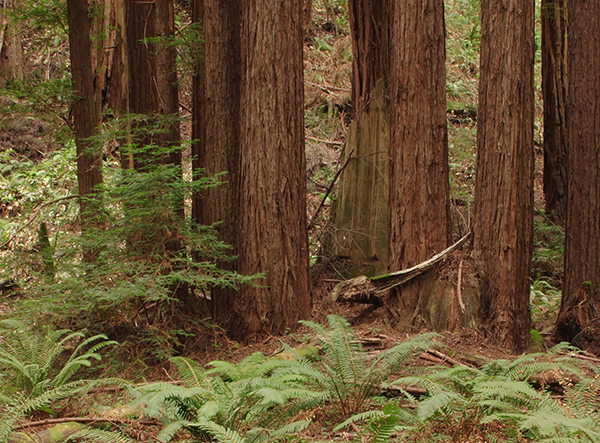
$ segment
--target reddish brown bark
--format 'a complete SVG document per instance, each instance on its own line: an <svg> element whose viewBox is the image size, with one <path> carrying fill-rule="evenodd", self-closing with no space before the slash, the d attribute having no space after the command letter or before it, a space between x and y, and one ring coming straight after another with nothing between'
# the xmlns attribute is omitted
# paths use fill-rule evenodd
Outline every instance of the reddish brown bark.
<svg viewBox="0 0 600 443"><path fill-rule="evenodd" d="M481 68L478 115L477 164L474 217L473 255L483 283L482 314L489 334L500 344L516 352L523 352L528 346L531 321L529 307L529 275L532 250L533 188L533 118L534 4L534 0L482 0L482 15Z"/></svg>
<svg viewBox="0 0 600 443"><path fill-rule="evenodd" d="M174 33L173 0L157 0L153 2L126 2L126 35L128 74L129 111L134 114L157 118L152 122L167 131L149 132L144 130L145 124L140 124L135 132L135 141L142 146L153 144L160 146L167 146L179 142L179 124L177 118L171 123L163 119L177 117L179 107L175 61L176 55L175 48L170 46L168 40ZM176 150L167 157L154 159L158 162L180 163L181 155ZM133 162L135 168L141 167L142 163ZM163 39L159 41L151 39Z"/></svg>
<svg viewBox="0 0 600 443"><path fill-rule="evenodd" d="M206 191L194 204L194 217L199 223L208 224L223 221L218 227L220 238L234 247L233 252L238 258L232 265L238 272L248 275L262 273L266 277L258 282L260 286L242 286L236 291L219 288L211 290L214 320L227 328L234 338L247 341L260 332L281 334L297 326L297 321L308 316L311 302L308 281L308 247L305 203L302 44L302 0L281 2L242 0L225 4L215 0L204 0L195 4L194 21L202 21L205 46L205 56L196 73L194 107L195 137L198 141L193 148L197 156L194 168L204 168L210 174L227 171L224 185Z"/></svg>
<svg viewBox="0 0 600 443"><path fill-rule="evenodd" d="M302 0L242 0L241 56L244 69L241 86L241 130L240 181L238 271L243 274L265 273L265 278L258 282L262 286L244 287L234 302L234 312L239 321L231 332L240 339L259 332L281 334L296 327L299 319L305 318L310 314L311 300L308 277L308 242L305 200L306 196L303 109L303 65Z"/></svg>
<svg viewBox="0 0 600 443"><path fill-rule="evenodd" d="M228 244L237 247L242 240L239 236L239 193L242 192L239 187L240 139L240 100L242 71L240 31L241 5L238 1L226 4L215 0L204 0L203 5L197 4L198 12L194 12L196 21L203 19L204 50L203 67L197 67L202 71L197 74L196 88L197 98L193 101L198 117L194 138L199 140L194 144L195 170L204 169L209 175L227 172L221 179L224 183L217 187L206 190L202 195L195 198L195 219L198 223L206 225L222 222L218 227L219 238ZM232 308L238 292L230 288L212 288L212 312L214 320L229 330L237 321ZM222 267L233 268L235 263L221 263Z"/></svg>
<svg viewBox="0 0 600 443"><path fill-rule="evenodd" d="M590 328L592 319L597 318L600 305L600 113L597 106L600 101L600 38L600 2L596 0L568 1L569 24L569 37L568 60L569 81L567 131L568 187L565 254L565 277L561 307L554 336L559 340L568 340L581 346L598 343L597 328L594 333Z"/></svg>
<svg viewBox="0 0 600 443"><path fill-rule="evenodd" d="M390 269L399 270L414 266L446 248L450 244L451 230L449 211L448 144L446 124L444 8L442 0L405 0L391 5L390 16L392 21L390 29L390 126L389 221ZM389 301L388 306L403 326L419 325L426 317L420 310L425 308L428 295L424 288L424 282L420 279L406 285Z"/></svg>
<svg viewBox="0 0 600 443"><path fill-rule="evenodd" d="M548 214L554 214L559 221L563 222L566 215L566 151L567 137L566 128L567 66L567 21L566 0L543 0L541 17L542 27L542 87L544 106L544 192L546 201L545 209Z"/></svg>
<svg viewBox="0 0 600 443"><path fill-rule="evenodd" d="M68 15L70 54L73 91L75 96L73 107L74 128L77 153L77 171L80 200L80 216L83 231L99 222L99 213L101 205L99 198L92 198L97 194L96 187L102 183L102 154L101 147L91 139L97 134L100 121L99 108L96 99L96 90L94 84L94 71L92 63L90 35L91 23L89 18L87 0L67 0ZM91 260L93 254L86 256Z"/></svg>
<svg viewBox="0 0 600 443"><path fill-rule="evenodd" d="M353 61L352 84L353 119L359 118L361 114L369 109L370 97L376 86L378 81L383 80L384 87L387 87L387 82L389 63L389 20L387 4L388 0L348 0L348 8L352 38Z"/></svg>

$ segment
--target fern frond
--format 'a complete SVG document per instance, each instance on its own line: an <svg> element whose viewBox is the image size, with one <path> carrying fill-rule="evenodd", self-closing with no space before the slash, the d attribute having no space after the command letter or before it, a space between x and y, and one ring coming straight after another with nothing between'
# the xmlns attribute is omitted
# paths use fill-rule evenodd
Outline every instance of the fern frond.
<svg viewBox="0 0 600 443"><path fill-rule="evenodd" d="M182 429L190 425L192 423L187 420L177 420L169 423L161 429L157 436L157 440L163 442L167 442L171 441L176 434Z"/></svg>
<svg viewBox="0 0 600 443"><path fill-rule="evenodd" d="M175 367L180 377L188 387L196 387L205 386L207 379L206 372L198 363L191 359L183 357L171 357L169 360Z"/></svg>
<svg viewBox="0 0 600 443"><path fill-rule="evenodd" d="M385 386L418 386L421 388L426 389L429 394L432 395L439 393L444 392L445 386L436 381L430 379L426 376L408 376L406 377L402 377L384 385Z"/></svg>
<svg viewBox="0 0 600 443"><path fill-rule="evenodd" d="M23 398L17 398L11 404L7 405L0 417L0 442L6 442L10 433L13 429L16 423L33 411L42 409L61 399L73 397L89 389L103 385L112 385L123 386L127 384L125 381L116 379L103 379L99 380L82 380L71 382L49 390L35 397Z"/></svg>
<svg viewBox="0 0 600 443"><path fill-rule="evenodd" d="M305 321L301 323L313 329L317 334L320 343L323 349L323 364L327 371L330 378L335 385L338 394L342 399L350 389L350 385L358 383L365 368L365 357L361 346L348 322L340 316L330 315L327 317L330 328L329 330L322 326L316 323Z"/></svg>
<svg viewBox="0 0 600 443"><path fill-rule="evenodd" d="M564 416L566 415L545 411L536 411L520 424L520 428L528 430L537 430L542 436L546 436L551 438L560 437L559 431L562 429L568 430L568 434L572 435L575 434L586 437L591 441L600 441L600 434L597 423L590 419L577 419Z"/></svg>
<svg viewBox="0 0 600 443"><path fill-rule="evenodd" d="M136 440L133 439L120 432L112 432L88 427L74 432L67 437L64 441L79 440L89 441L99 443L136 443Z"/></svg>
<svg viewBox="0 0 600 443"><path fill-rule="evenodd" d="M190 423L188 427L193 428L198 428L208 433L216 439L220 443L245 443L248 441L244 438L237 432L219 425L211 421L198 420L200 421L194 423Z"/></svg>
<svg viewBox="0 0 600 443"><path fill-rule="evenodd" d="M332 431L336 432L354 423L372 419L383 416L384 414L382 410L371 410L367 411L354 414L350 417L334 427Z"/></svg>
<svg viewBox="0 0 600 443"><path fill-rule="evenodd" d="M312 422L309 420L298 420L300 421L295 421L287 424L275 430L268 432L273 437L283 437L300 432L308 428Z"/></svg>
<svg viewBox="0 0 600 443"><path fill-rule="evenodd" d="M469 402L463 397L457 393L449 392L438 392L428 398L427 398L420 403L417 410L417 416L419 420L423 422L438 414L445 414L449 412L453 409L457 409L465 406Z"/></svg>
<svg viewBox="0 0 600 443"><path fill-rule="evenodd" d="M544 396L538 392L525 382L506 379L493 379L482 381L474 385L474 392L479 394L484 398L492 398L499 399L510 402L517 405L528 406L539 403Z"/></svg>

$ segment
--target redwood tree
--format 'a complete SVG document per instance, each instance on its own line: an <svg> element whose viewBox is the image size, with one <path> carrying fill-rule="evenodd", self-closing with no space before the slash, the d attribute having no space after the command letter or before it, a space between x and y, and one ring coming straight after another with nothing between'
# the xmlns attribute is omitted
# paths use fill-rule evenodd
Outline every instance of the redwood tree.
<svg viewBox="0 0 600 443"><path fill-rule="evenodd" d="M370 273L385 273L388 266L388 169L389 115L387 99L389 56L389 26L387 1L359 0L350 0L348 4L353 53L352 82L352 122L346 134L346 144L341 161L345 168L340 176L337 201L335 206L336 244L336 255L347 257L356 262L368 264Z"/></svg>
<svg viewBox="0 0 600 443"><path fill-rule="evenodd" d="M590 328L594 318L597 322L600 305L600 114L597 107L600 102L600 0L572 0L568 2L569 26L568 70L569 76L567 131L567 161L568 181L565 256L565 277L562 300L554 337L559 340L569 340L578 345L598 344L597 326L594 333Z"/></svg>
<svg viewBox="0 0 600 443"><path fill-rule="evenodd" d="M80 200L81 225L84 231L98 222L101 203L97 194L96 187L102 183L102 149L93 141L93 137L97 134L100 123L100 114L94 80L94 68L92 64L92 52L90 36L91 24L87 0L67 0L71 67L73 90L75 97L73 108L74 129L77 153L77 171ZM93 255L86 254L86 258L91 260Z"/></svg>
<svg viewBox="0 0 600 443"><path fill-rule="evenodd" d="M527 349L531 322L529 307L529 276L532 251L533 193L533 127L534 105L533 81L534 43L534 0L481 0L481 58L477 137L477 170L474 208L473 253L482 281L482 315L489 333L498 343L518 353Z"/></svg>
<svg viewBox="0 0 600 443"><path fill-rule="evenodd" d="M128 90L121 90L128 95L128 111L137 115L142 115L150 119L152 125L156 125L151 131L147 131L148 127L145 123L139 124L134 132L139 145L144 146L154 144L161 146L172 146L180 141L178 113L179 109L177 74L175 66L176 50L167 42L174 34L174 19L173 0L157 0L152 2L139 2L133 1L125 3L126 17L126 34L122 36L126 40L127 76ZM173 150L168 157L155 158L156 162L181 163L181 151ZM131 159L127 166L137 168L141 165Z"/></svg>
<svg viewBox="0 0 600 443"><path fill-rule="evenodd" d="M232 332L239 338L262 331L280 334L296 327L297 321L309 315L311 304L308 270L308 237L307 233L304 134L304 121L302 0L242 0L241 35L242 48L241 57L244 70L241 81L239 199L239 216L238 271L246 275L264 273L265 277L255 286L242 288L234 304L234 311L239 320Z"/></svg>
<svg viewBox="0 0 600 443"><path fill-rule="evenodd" d="M218 228L220 239L233 246L232 253L238 257L231 267L244 275L265 274L254 286L241 286L235 291L216 287L211 291L214 319L229 330L234 338L247 340L262 332L280 334L297 326L297 321L309 315L311 302L308 280L308 246L305 199L304 127L303 123L302 0L279 2L275 0L262 1L240 0L225 4L215 0L195 1L194 19L203 25L205 55L196 72L194 124L196 162L193 167L205 169L209 174L225 172L224 185L210 190L194 201L194 217L199 223L208 224L222 221Z"/></svg>
<svg viewBox="0 0 600 443"><path fill-rule="evenodd" d="M204 103L196 99L193 106L202 109L202 119L198 121L196 130L202 132L202 136L193 136L199 140L195 146L196 162L195 167L204 169L208 174L227 173L222 178L223 184L208 190L197 200L195 218L198 223L206 225L222 222L218 228L220 239L235 248L240 244L239 229L239 199L242 191L239 187L240 139L240 124L242 63L241 56L241 37L239 24L241 20L241 3L237 1L226 3L216 0L204 0L203 18L204 54ZM238 293L233 288L212 288L212 317L220 324L229 329L238 320L232 308L234 300ZM221 263L222 267L233 268L234 263Z"/></svg>
<svg viewBox="0 0 600 443"><path fill-rule="evenodd" d="M542 87L544 107L544 174L543 179L546 204L545 209L548 214L555 214L557 219L563 222L566 214L566 148L567 140L566 109L567 87L567 0L542 0L541 12L542 34Z"/></svg>
<svg viewBox="0 0 600 443"><path fill-rule="evenodd" d="M391 3L390 52L390 124L389 223L390 267L394 270L405 269L424 261L447 247L451 238L451 229L449 211L449 175L446 113L444 8L442 0L405 0ZM427 285L427 280L437 280L437 273L430 273L425 277L404 285L387 304L403 327L425 324L430 327L425 310L432 287Z"/></svg>

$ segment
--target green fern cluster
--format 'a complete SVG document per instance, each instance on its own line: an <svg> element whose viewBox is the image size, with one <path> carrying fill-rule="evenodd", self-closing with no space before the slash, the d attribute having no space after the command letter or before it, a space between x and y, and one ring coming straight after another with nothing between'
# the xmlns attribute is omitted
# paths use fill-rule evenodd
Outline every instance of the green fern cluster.
<svg viewBox="0 0 600 443"><path fill-rule="evenodd" d="M560 344L545 353L525 355L513 361L503 360L492 361L480 369L465 367L455 367L447 369L433 368L423 375L399 378L388 385L397 386L419 386L427 391L426 397L420 401L406 392L404 393L414 406L407 408L386 405L382 411L371 411L355 415L338 426L338 429L363 420L369 421L366 431L373 441L382 442L387 441L391 433L412 430L412 435L444 434L446 439L456 442L467 441L477 435L485 434L487 424L496 423L509 434L526 437L534 441L559 442L579 441L600 442L600 376L591 379L585 377L578 362L562 351L567 350L574 351L565 344ZM582 380L573 386L569 381L563 384L565 395L563 400L552 397L549 392L534 389L529 382L533 375L558 372L565 374L576 374ZM496 425L488 438L492 439L499 429Z"/></svg>
<svg viewBox="0 0 600 443"><path fill-rule="evenodd" d="M264 357L261 353L255 353L236 365L221 361L210 362L214 369L206 370L192 360L178 356L171 360L183 382L183 386L166 383L156 383L138 387L135 392L138 396L137 403L146 405L146 414L163 420L163 428L157 438L164 442L171 441L177 432L185 430L201 440L237 443L277 440L308 426L309 422L302 420L284 424L303 400L317 397L319 393L305 389L306 378L291 369L296 363L292 361Z"/></svg>
<svg viewBox="0 0 600 443"><path fill-rule="evenodd" d="M68 330L56 330L48 329L44 336L28 328L19 321L7 319L0 321L0 381L2 385L0 392L0 401L2 405L0 417L0 443L6 442L19 421L36 411L51 407L54 403L62 399L73 398L101 385L124 386L126 382L114 379L82 380L71 380L81 368L91 366L93 360L99 361L101 357L98 351L117 342L108 340L105 335L97 335L87 338L83 332L75 332Z"/></svg>
<svg viewBox="0 0 600 443"><path fill-rule="evenodd" d="M26 397L39 396L48 390L58 388L66 384L83 367L90 367L93 360L100 361L101 355L97 352L105 347L116 344L115 340L110 342L105 335L96 335L86 339L83 332L75 332L65 329L59 330L48 329L47 333L42 336L28 329L21 321L6 319L0 322L2 329L0 335L0 379L3 385L0 389L0 402L7 402L17 393ZM74 351L69 348L70 344L76 344ZM60 358L66 358L65 362L60 362Z"/></svg>
<svg viewBox="0 0 600 443"><path fill-rule="evenodd" d="M343 415L361 412L374 396L381 391L382 384L392 374L396 372L405 362L419 354L423 350L437 345L433 339L436 335L432 333L418 335L383 352L373 360L365 352L347 320L335 315L328 315L329 328L313 322L301 322L315 331L322 349L322 360L316 364L311 364L307 362L303 363L304 374L308 376L311 384L317 389L326 393L328 400L338 406Z"/></svg>

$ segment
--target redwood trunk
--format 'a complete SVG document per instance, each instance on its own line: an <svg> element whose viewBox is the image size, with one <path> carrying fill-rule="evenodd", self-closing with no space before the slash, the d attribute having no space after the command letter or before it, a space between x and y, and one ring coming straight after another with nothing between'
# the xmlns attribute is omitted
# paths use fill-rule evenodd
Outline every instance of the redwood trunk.
<svg viewBox="0 0 600 443"><path fill-rule="evenodd" d="M545 209L548 214L554 214L559 221L563 222L566 215L566 159L567 131L566 120L567 80L567 0L543 0L541 17L542 25L542 87L544 106L544 174L543 179L546 204Z"/></svg>
<svg viewBox="0 0 600 443"><path fill-rule="evenodd" d="M529 306L529 278L532 249L533 191L533 123L534 109L533 78L534 46L534 0L482 0L482 34L477 149L477 169L474 211L474 226L473 255L482 280L482 314L489 334L500 344L516 352L522 352L528 348L531 320Z"/></svg>
<svg viewBox="0 0 600 443"><path fill-rule="evenodd" d="M369 109L371 95L375 89L377 82L383 80L383 84L387 89L387 83L389 64L389 21L387 4L389 0L348 0L348 8L352 38L353 61L352 84L353 119L360 119L360 115Z"/></svg>
<svg viewBox="0 0 600 443"><path fill-rule="evenodd" d="M600 101L600 8L599 0L577 0L568 2L569 26L569 40L568 59L569 81L567 130L568 186L565 256L565 277L562 302L555 333L557 340L569 340L578 346L593 345L598 346L598 324L592 329L592 318L597 320L600 303L600 113L597 106Z"/></svg>
<svg viewBox="0 0 600 443"><path fill-rule="evenodd" d="M91 22L89 18L87 0L67 0L70 52L73 91L75 96L73 107L74 128L77 153L77 171L80 200L80 216L83 231L99 222L101 200L97 193L96 187L102 183L102 150L92 139L97 133L100 122L100 115L96 100L96 91L94 85L94 72L92 61L90 36ZM87 254L85 259L92 260L94 254Z"/></svg>
<svg viewBox="0 0 600 443"><path fill-rule="evenodd" d="M152 2L126 2L126 39L128 62L128 75L129 111L134 114L149 117L152 124L164 130L157 133L144 130L145 124L138 125L138 131L134 131L134 141L143 146L154 144L161 146L168 146L179 141L179 122L172 123L168 121L178 114L179 107L175 64L176 48L168 46L168 39L174 35L173 0L157 0ZM154 159L158 163L168 162L174 164L180 163L182 157L175 151L167 157ZM143 165L134 161L134 167L139 169ZM160 42L148 40L157 38L166 39Z"/></svg>
<svg viewBox="0 0 600 443"><path fill-rule="evenodd" d="M308 238L307 233L303 106L303 61L302 0L242 0L241 56L244 69L241 85L241 128L240 179L238 270L242 274L264 273L265 277L258 282L260 286L243 287L235 300L234 311L238 319L232 332L235 337L246 339L256 333L265 332L280 334L296 327L299 319L305 318L310 314L311 302L308 277Z"/></svg>
<svg viewBox="0 0 600 443"><path fill-rule="evenodd" d="M205 48L203 61L196 78L194 108L196 113L194 139L199 140L194 145L195 162L193 167L197 170L204 169L208 175L226 173L221 179L224 183L217 187L208 189L194 200L194 218L199 224L210 225L219 222L218 233L221 240L236 248L244 238L239 233L239 188L240 138L240 103L242 71L240 30L241 8L239 1L230 2L226 4L217 0L205 0L196 4L198 11L194 13L197 21L203 20L203 31ZM238 320L233 310L234 301L239 295L236 290L229 288L212 288L212 314L215 321L227 329L231 328ZM222 267L233 268L236 263L220 263Z"/></svg>
<svg viewBox="0 0 600 443"><path fill-rule="evenodd" d="M392 21L390 35L390 126L389 221L390 268L394 270L406 269L422 262L443 250L450 244L451 232L449 209L449 184L448 145L446 117L444 6L442 0L405 0L393 4L390 11ZM423 324L430 326L424 311L429 295L425 279L420 278L403 287L388 302L391 311L403 327ZM430 274L426 279L437 279L437 273Z"/></svg>
<svg viewBox="0 0 600 443"><path fill-rule="evenodd" d="M348 258L355 263L348 276L366 273L373 276L386 272L389 264L388 241L388 166L389 120L387 83L389 66L389 24L386 1L360 0L350 0L348 3L353 52L352 95L353 121L347 131L346 144L342 161L346 166L340 177L338 197L334 211L336 228L335 241L335 255Z"/></svg>

